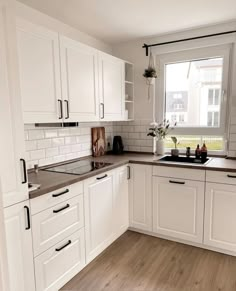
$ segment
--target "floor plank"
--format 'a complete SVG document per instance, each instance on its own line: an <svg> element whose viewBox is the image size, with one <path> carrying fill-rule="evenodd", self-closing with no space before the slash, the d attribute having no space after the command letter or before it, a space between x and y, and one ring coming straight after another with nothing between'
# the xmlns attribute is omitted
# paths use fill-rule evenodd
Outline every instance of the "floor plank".
<svg viewBox="0 0 236 291"><path fill-rule="evenodd" d="M107 249L76 276L61 289L61 291L98 291L102 290L111 291L236 291L236 257L226 255L194 247L149 236L129 231L127 231Z"/></svg>

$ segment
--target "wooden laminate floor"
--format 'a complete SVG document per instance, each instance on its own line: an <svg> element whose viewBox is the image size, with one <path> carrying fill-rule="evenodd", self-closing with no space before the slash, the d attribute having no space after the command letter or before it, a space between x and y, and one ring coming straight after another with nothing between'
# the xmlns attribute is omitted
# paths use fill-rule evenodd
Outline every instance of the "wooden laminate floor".
<svg viewBox="0 0 236 291"><path fill-rule="evenodd" d="M236 257L226 255L157 238L129 231L127 231L97 258L92 262L60 290L66 291L79 290L88 291L98 291L102 290L113 291L152 291L222 291L236 291Z"/></svg>

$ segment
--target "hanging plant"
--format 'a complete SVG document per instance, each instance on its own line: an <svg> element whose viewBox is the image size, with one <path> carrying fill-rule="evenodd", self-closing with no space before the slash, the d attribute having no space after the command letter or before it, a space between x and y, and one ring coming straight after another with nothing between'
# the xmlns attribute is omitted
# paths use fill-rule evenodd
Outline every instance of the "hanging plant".
<svg viewBox="0 0 236 291"><path fill-rule="evenodd" d="M150 96L150 88L155 78L157 78L157 73L154 63L154 61L153 56L151 51L149 59L149 63L148 68L144 71L143 75L146 79L146 82L148 86L148 99L149 101L151 97Z"/></svg>

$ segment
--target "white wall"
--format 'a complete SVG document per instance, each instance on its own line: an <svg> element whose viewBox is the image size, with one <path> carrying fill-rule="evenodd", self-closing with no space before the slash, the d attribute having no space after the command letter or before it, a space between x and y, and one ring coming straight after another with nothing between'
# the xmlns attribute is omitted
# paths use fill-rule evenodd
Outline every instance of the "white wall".
<svg viewBox="0 0 236 291"><path fill-rule="evenodd" d="M162 35L154 37L145 38L134 41L124 43L113 46L113 54L119 57L134 63L135 73L134 79L135 85L134 96L135 94L135 120L147 120L151 118L153 113L153 95L149 103L147 99L147 88L144 77L142 75L148 64L148 57L145 56L145 50L141 47L145 43L149 44L163 42L185 38L216 33L225 31L236 30L236 21L232 22L217 25L189 30L174 33L166 35ZM153 48L153 54L161 54L181 50L206 46L228 43L233 43L233 58L231 62L231 67L228 97L229 97L228 118L227 120L230 125L229 130L230 134L229 151L230 156L236 156L236 80L236 34L225 36L223 36L186 42L167 46L161 46L157 48ZM159 95L156 93L156 102L158 102ZM232 111L232 116L229 115ZM156 92L158 91L156 87Z"/></svg>
<svg viewBox="0 0 236 291"><path fill-rule="evenodd" d="M19 2L16 2L16 12L17 16L34 23L47 27L47 28L58 32L66 36L79 41L83 43L91 46L105 52L109 53L113 52L111 46L93 37L89 36L89 35L69 26L41 12L23 4Z"/></svg>

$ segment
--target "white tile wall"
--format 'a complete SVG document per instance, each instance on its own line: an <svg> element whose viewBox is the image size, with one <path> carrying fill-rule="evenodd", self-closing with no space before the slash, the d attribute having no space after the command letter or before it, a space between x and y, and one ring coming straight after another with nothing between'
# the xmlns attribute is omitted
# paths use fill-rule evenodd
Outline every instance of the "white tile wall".
<svg viewBox="0 0 236 291"><path fill-rule="evenodd" d="M35 163L40 166L47 165L54 163L91 155L92 154L91 147L91 127L101 126L105 126L106 138L107 142L112 143L113 135L113 127L111 121L110 123L84 123L75 128L38 128L33 125L25 125L25 136L26 150L27 168L33 168Z"/></svg>
<svg viewBox="0 0 236 291"><path fill-rule="evenodd" d="M153 141L152 137L148 136L147 135L149 127L150 129L150 124L153 120L134 120L136 121L128 122L117 122L113 124L113 134L122 136L123 141L126 152L127 151L145 152L152 153L153 151Z"/></svg>
<svg viewBox="0 0 236 291"><path fill-rule="evenodd" d="M228 155L230 157L236 157L236 107L232 107L231 110L230 128L229 142L229 146Z"/></svg>

